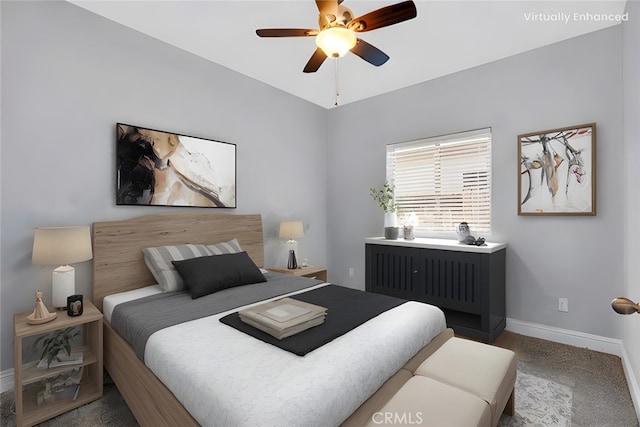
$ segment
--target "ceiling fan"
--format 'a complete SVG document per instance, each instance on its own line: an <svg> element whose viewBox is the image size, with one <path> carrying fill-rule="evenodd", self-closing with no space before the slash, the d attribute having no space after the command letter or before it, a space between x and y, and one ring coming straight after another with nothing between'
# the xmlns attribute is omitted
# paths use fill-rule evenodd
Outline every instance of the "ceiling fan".
<svg viewBox="0 0 640 427"><path fill-rule="evenodd" d="M379 66L385 63L390 58L383 51L357 37L356 34L399 23L417 17L417 12L414 2L410 0L381 8L355 18L351 9L341 4L344 0L315 0L319 13L319 29L282 28L262 29L256 30L256 34L261 37L306 37L315 36L317 48L302 71L306 73L316 72L323 63L327 57L342 57L349 51L375 66Z"/></svg>

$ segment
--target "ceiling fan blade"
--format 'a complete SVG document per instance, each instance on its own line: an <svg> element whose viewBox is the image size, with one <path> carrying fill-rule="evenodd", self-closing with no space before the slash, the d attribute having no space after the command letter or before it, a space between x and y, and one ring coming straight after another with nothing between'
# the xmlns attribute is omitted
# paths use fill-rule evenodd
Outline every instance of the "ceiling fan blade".
<svg viewBox="0 0 640 427"><path fill-rule="evenodd" d="M305 73L309 73L316 72L323 63L327 57L325 53L318 47L307 63L303 71Z"/></svg>
<svg viewBox="0 0 640 427"><path fill-rule="evenodd" d="M353 19L349 24L349 28L357 32L364 32L391 25L405 21L416 17L417 13L416 6L412 0L402 2L381 8L361 16Z"/></svg>
<svg viewBox="0 0 640 427"><path fill-rule="evenodd" d="M274 28L270 29L260 29L256 30L256 34L261 37L300 37L313 36L317 35L319 31L315 29L304 29L286 28L288 29L280 28Z"/></svg>
<svg viewBox="0 0 640 427"><path fill-rule="evenodd" d="M358 38L355 46L350 51L364 60L375 66L380 66L387 62L390 57L379 49L363 40Z"/></svg>

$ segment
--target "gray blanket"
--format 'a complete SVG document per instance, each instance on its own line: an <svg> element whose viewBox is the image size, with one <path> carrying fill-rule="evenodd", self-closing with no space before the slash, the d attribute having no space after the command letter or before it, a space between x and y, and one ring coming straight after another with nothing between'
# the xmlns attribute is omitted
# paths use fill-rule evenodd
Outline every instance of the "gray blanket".
<svg viewBox="0 0 640 427"><path fill-rule="evenodd" d="M111 318L111 326L118 333L131 345L139 359L144 361L144 353L147 341L152 334L160 330L174 325L224 312L242 306L313 286L323 282L315 279L270 272L265 274L266 282L230 288L193 300L188 292L178 292L157 294L117 305L113 311Z"/></svg>

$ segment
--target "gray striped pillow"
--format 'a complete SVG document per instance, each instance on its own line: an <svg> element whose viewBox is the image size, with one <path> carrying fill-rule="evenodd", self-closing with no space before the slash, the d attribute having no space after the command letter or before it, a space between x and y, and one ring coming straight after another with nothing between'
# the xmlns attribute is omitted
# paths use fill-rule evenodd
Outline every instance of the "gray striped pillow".
<svg viewBox="0 0 640 427"><path fill-rule="evenodd" d="M236 253L243 252L236 238L230 241L218 243L206 246L213 256L214 255Z"/></svg>
<svg viewBox="0 0 640 427"><path fill-rule="evenodd" d="M171 261L175 261L205 256L243 252L236 238L233 240L210 245L194 244L154 247L143 249L144 259L146 265L164 292L174 292L184 289L184 283L178 272L175 269Z"/></svg>

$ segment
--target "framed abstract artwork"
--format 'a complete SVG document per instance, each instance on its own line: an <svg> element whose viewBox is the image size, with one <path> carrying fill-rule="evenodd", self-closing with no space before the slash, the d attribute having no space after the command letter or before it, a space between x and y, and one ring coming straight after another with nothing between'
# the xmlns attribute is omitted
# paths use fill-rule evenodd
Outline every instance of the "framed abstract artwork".
<svg viewBox="0 0 640 427"><path fill-rule="evenodd" d="M596 123L585 124L518 135L518 215L596 215Z"/></svg>
<svg viewBox="0 0 640 427"><path fill-rule="evenodd" d="M116 205L144 205L236 208L236 145L228 143L140 127L121 123L116 124L116 180Z"/></svg>

